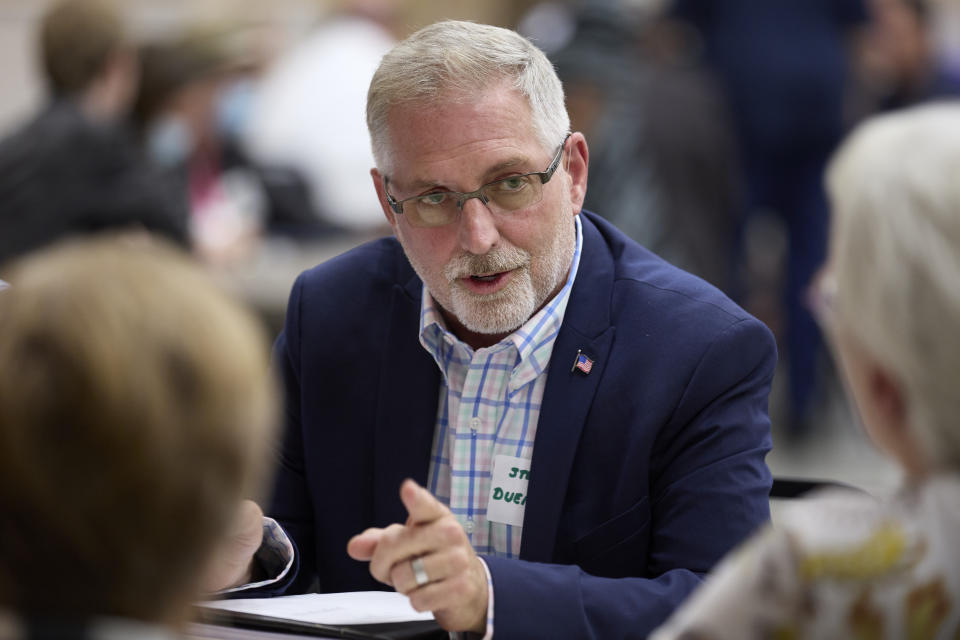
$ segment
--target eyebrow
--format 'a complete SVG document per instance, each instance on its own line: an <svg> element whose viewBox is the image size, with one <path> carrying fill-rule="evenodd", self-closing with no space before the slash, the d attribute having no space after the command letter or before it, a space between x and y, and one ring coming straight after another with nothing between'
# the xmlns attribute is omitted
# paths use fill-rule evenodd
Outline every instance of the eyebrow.
<svg viewBox="0 0 960 640"><path fill-rule="evenodd" d="M481 183L477 188L490 182L496 179L494 176L507 169L530 162L529 159L523 156L514 156L496 164L486 169L482 175L484 176ZM408 184L404 184L391 180L391 183L395 184L400 188L411 191L417 191L435 188L447 188L440 183L435 181L421 180L416 180Z"/></svg>

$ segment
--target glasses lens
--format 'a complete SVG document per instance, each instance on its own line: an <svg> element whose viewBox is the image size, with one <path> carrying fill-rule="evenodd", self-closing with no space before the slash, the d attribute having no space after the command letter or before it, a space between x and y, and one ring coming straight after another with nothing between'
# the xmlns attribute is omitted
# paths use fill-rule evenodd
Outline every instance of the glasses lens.
<svg viewBox="0 0 960 640"><path fill-rule="evenodd" d="M458 214L457 199L447 194L431 194L405 203L405 213L408 213L411 224L415 226L426 227L442 226L454 221Z"/></svg>
<svg viewBox="0 0 960 640"><path fill-rule="evenodd" d="M491 202L501 209L509 211L518 210L536 203L541 199L543 186L538 175L522 175L520 176L512 176L489 184L484 186L483 193Z"/></svg>

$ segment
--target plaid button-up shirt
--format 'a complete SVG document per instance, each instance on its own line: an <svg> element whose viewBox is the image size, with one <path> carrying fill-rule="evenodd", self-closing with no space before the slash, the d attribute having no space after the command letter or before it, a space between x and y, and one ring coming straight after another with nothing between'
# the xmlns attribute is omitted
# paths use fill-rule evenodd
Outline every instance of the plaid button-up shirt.
<svg viewBox="0 0 960 640"><path fill-rule="evenodd" d="M580 220L576 216L576 249L567 281L559 293L543 308L518 329L495 345L475 351L449 332L433 299L424 287L421 312L420 341L437 363L442 374L436 425L427 488L457 516L477 553L512 558L519 556L522 527L488 521L486 516L495 456L506 455L531 460L550 358L578 268L582 244Z"/></svg>

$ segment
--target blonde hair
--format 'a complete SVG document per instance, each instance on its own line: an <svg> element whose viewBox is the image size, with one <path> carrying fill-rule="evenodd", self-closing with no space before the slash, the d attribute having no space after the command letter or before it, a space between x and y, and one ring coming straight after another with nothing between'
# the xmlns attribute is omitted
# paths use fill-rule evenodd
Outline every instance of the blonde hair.
<svg viewBox="0 0 960 640"><path fill-rule="evenodd" d="M960 363L960 133L960 103L945 103L924 106L874 118L860 127L840 149L829 168L827 181L832 203L831 257L837 282L837 310L840 321L855 332L857 339L885 366L897 376L907 395L910 423L923 450L935 467L960 467L960 393L956 392Z"/></svg>
<svg viewBox="0 0 960 640"><path fill-rule="evenodd" d="M375 160L379 169L388 173L390 140L387 120L391 107L399 104L423 102L438 99L469 99L470 95L484 92L499 81L510 81L530 104L533 128L545 151L552 151L560 144L570 127L562 85L552 65L543 52L517 32L493 26L453 20L435 23L418 31L397 45L384 56L370 84L367 100L367 122Z"/></svg>
<svg viewBox="0 0 960 640"><path fill-rule="evenodd" d="M268 349L260 327L248 313L218 290L200 269L171 247L135 245L113 238L100 238L60 245L17 263L3 276L12 287L0 293L0 514L0 606L31 616L72 618L93 615L115 615L155 621L177 619L196 595L205 561L237 510L241 498L258 492L271 456L275 394L268 373Z"/></svg>

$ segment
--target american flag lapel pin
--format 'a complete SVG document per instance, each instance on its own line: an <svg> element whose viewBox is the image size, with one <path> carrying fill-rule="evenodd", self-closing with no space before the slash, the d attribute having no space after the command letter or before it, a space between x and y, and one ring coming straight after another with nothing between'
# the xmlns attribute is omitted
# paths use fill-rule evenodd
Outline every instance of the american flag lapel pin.
<svg viewBox="0 0 960 640"><path fill-rule="evenodd" d="M592 368L594 361L580 350L578 349L577 355L573 367L571 368L571 372L578 370L584 375L588 375Z"/></svg>

